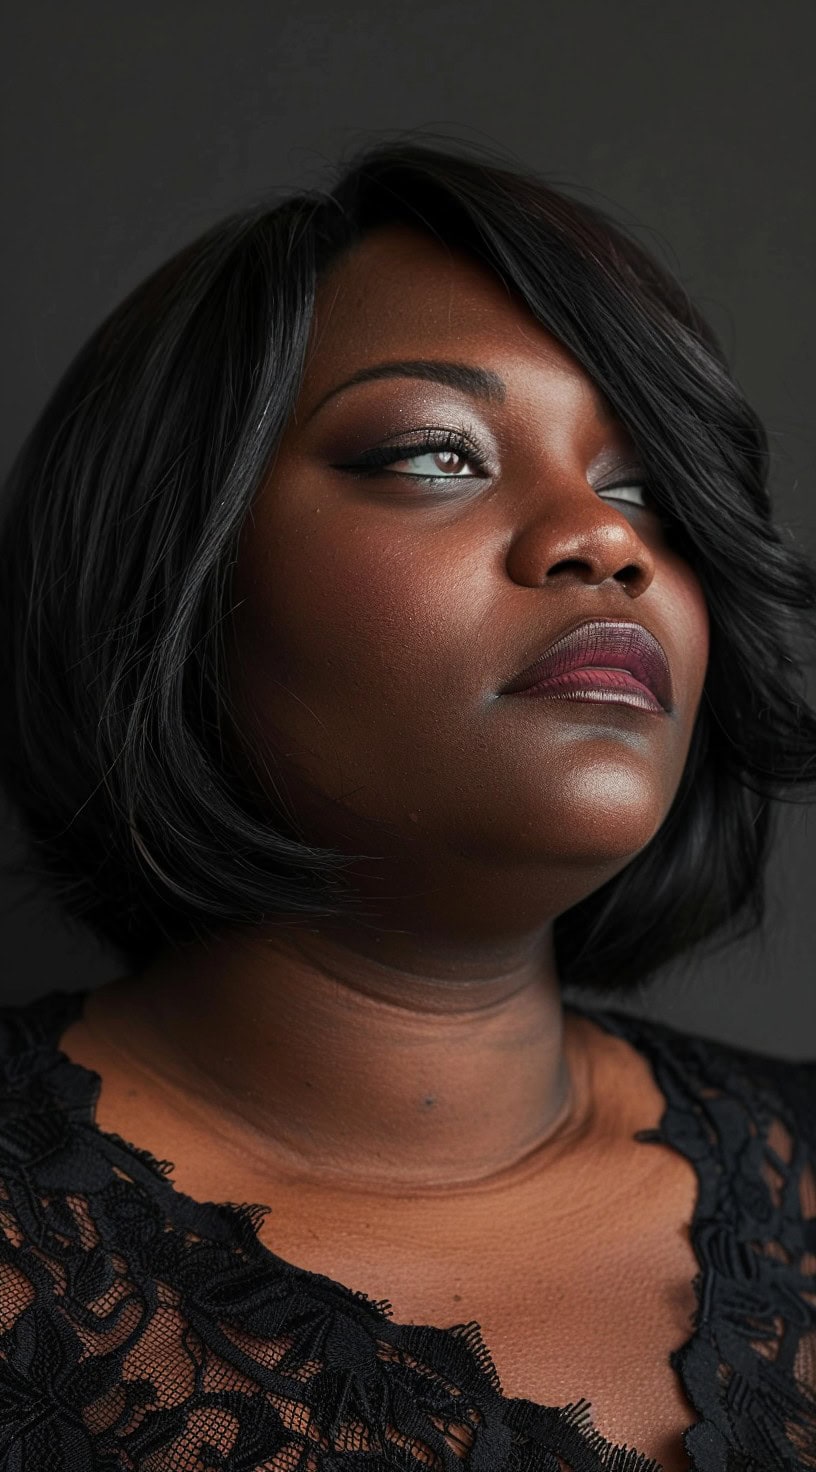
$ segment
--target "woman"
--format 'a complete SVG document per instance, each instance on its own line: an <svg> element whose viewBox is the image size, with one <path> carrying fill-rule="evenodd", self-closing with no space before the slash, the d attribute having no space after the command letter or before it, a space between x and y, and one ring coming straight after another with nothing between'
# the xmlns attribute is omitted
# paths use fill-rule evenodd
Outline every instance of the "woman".
<svg viewBox="0 0 816 1472"><path fill-rule="evenodd" d="M409 145L366 153L334 189L233 216L169 262L109 317L70 367L16 464L2 539L5 779L33 837L33 860L67 907L122 953L126 974L95 991L51 994L4 1013L2 1465L9 1468L283 1469L747 1469L816 1467L816 1230L814 1070L628 1017L613 1004L653 976L759 924L774 802L805 797L813 786L816 716L802 693L802 662L812 650L816 571L771 520L764 430L731 378L713 334L673 279L597 211L493 163ZM590 988L598 1007L565 1003L564 984Z"/></svg>

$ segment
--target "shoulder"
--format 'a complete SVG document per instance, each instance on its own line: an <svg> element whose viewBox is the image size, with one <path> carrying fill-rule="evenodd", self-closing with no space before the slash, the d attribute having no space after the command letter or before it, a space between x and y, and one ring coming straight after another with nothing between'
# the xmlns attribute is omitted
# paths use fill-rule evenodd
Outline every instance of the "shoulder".
<svg viewBox="0 0 816 1472"><path fill-rule="evenodd" d="M55 1051L61 1034L82 1010L84 994L54 991L27 1002L0 1006L0 1075L12 1078L44 1064Z"/></svg>
<svg viewBox="0 0 816 1472"><path fill-rule="evenodd" d="M734 1050L736 1055L731 1066L749 1086L753 1079L777 1111L792 1124L797 1135L807 1140L812 1154L816 1159L816 1058L796 1061L745 1050Z"/></svg>
<svg viewBox="0 0 816 1472"><path fill-rule="evenodd" d="M98 1083L92 1074L75 1066L59 1049L60 1039L70 1024L82 1011L85 994L56 991L28 1002L0 1007L0 1157L4 1141L7 1145L9 1130L14 1134L27 1127L24 1122L36 1121L38 1128L47 1115L55 1120L58 1114L74 1121L91 1117Z"/></svg>
<svg viewBox="0 0 816 1472"><path fill-rule="evenodd" d="M78 1015L82 1008L85 995L84 991L70 992L54 990L46 994L21 1002L0 1004L0 1059L6 1059L15 1053L47 1046L57 1040L62 1020Z"/></svg>
<svg viewBox="0 0 816 1472"><path fill-rule="evenodd" d="M598 1014L609 1027L649 1056L661 1085L669 1097L691 1096L698 1101L727 1100L751 1116L764 1135L775 1118L816 1158L816 1057L792 1060L668 1024L610 1009Z"/></svg>

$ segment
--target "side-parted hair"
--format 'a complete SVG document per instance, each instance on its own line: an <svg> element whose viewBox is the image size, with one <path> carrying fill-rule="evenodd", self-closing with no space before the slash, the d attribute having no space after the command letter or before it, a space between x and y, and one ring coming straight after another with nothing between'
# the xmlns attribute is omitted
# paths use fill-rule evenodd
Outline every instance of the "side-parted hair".
<svg viewBox="0 0 816 1472"><path fill-rule="evenodd" d="M668 539L699 576L710 618L710 661L685 769L669 813L653 839L618 875L558 918L553 936L561 982L623 995L706 942L721 946L762 926L774 803L809 800L816 783L816 713L806 700L804 669L816 650L816 567L771 516L766 430L735 382L714 333L673 276L600 210L492 160L405 141L358 154L331 191L315 190L233 214L176 255L139 286L98 328L66 371L12 467L0 535L0 772L30 840L24 872L46 878L66 911L139 967L163 947L237 927L368 915L345 874L351 856L314 846L237 759L240 740L229 692L226 633L238 536L294 405L302 378L317 283L328 265L378 224L405 221L475 255L513 290L600 387L640 452Z"/></svg>

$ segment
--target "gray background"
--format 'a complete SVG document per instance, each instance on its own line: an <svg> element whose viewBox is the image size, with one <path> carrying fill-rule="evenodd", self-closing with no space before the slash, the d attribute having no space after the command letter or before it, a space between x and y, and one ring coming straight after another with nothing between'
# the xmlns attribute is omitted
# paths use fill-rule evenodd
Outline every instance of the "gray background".
<svg viewBox="0 0 816 1472"><path fill-rule="evenodd" d="M776 510L816 556L811 346L816 336L813 190L815 5L810 0L752 3L747 0L571 0L562 4L454 0L394 5L385 0L305 0L284 6L273 0L139 0L139 5L29 0L6 26L3 141L5 377L0 423L4 468L64 366L103 314L161 259L227 211L276 187L325 183L331 164L363 144L412 129L497 149L606 207L673 266L721 332L739 380L771 429ZM809 806L782 812L779 848L770 871L767 933L703 963L689 980L659 983L633 1008L697 1031L791 1057L816 1056L816 817ZM2 1000L18 1001L52 989L97 984L121 969L83 934L64 925L46 900L6 878L0 896Z"/></svg>

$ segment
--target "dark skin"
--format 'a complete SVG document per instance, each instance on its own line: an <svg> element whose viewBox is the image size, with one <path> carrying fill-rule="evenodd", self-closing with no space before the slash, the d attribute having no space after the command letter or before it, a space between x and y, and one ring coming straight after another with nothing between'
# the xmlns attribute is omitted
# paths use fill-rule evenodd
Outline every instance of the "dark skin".
<svg viewBox="0 0 816 1472"><path fill-rule="evenodd" d="M627 1044L563 1008L553 952L553 920L627 866L663 824L681 779L707 670L709 625L702 589L692 569L667 542L628 434L578 363L481 264L406 226L377 230L334 266L321 283L308 365L295 413L243 533L236 569L231 676L236 705L262 779L296 812L310 841L365 855L352 874L371 911L368 922L290 923L163 953L144 973L101 987L62 1041L66 1053L102 1075L98 1122L175 1164L174 1184L197 1199L274 1202L260 1235L278 1255L390 1302L398 1322L480 1323L506 1393L557 1405L586 1395L598 1429L678 1470L687 1466L679 1436L695 1419L667 1356L689 1336L695 1262L687 1234L696 1192L690 1164L666 1148L632 1141L633 1131L657 1125L664 1103L645 1060ZM637 619L661 641L672 669L673 709L659 716L621 704L500 697L499 688L580 617ZM461 362L496 378L454 387L416 376L381 376L332 392L373 364L422 360ZM406 445L402 458L366 477L353 468L374 444ZM427 428L465 433L472 450L416 450Z"/></svg>

